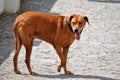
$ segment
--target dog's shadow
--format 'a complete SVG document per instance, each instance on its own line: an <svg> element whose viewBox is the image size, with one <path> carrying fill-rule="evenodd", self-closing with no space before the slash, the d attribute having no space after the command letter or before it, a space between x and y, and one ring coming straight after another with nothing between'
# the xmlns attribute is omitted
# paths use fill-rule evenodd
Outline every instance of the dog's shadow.
<svg viewBox="0 0 120 80"><path fill-rule="evenodd" d="M118 0L87 0L90 1L100 2L109 3L120 3L120 1Z"/></svg>
<svg viewBox="0 0 120 80"><path fill-rule="evenodd" d="M48 75L44 74L40 74L35 76L36 77L41 77L50 78L48 79L53 78L54 79L55 78L64 79L75 78L79 79L77 78L86 79L93 79L106 80L117 80L115 79L102 76L98 76L90 75L78 75L80 74L72 75L67 75L63 74L57 75Z"/></svg>

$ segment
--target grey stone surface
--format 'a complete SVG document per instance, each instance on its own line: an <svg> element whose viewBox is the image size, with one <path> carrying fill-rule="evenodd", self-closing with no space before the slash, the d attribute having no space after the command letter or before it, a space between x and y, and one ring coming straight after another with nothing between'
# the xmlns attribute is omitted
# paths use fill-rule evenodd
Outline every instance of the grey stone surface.
<svg viewBox="0 0 120 80"><path fill-rule="evenodd" d="M43 0L25 0L21 5L21 11L27 11L29 10L47 12L45 13L50 13L62 15L69 15L73 13L75 13L83 15L88 16L88 17L90 21L90 26L88 25L87 24L81 36L81 40L79 41L75 41L72 45L69 52L67 65L70 70L74 73L74 75L68 76L63 74L63 71L59 73L56 69L60 62L60 61L55 51L51 45L45 42L41 42L41 40L36 40L34 44L32 54L31 61L32 69L37 72L40 74L37 76L33 76L28 73L24 60L25 54L25 50L23 46L21 50L18 63L19 63L19 67L22 73L22 75L15 74L13 71L13 60L12 60L14 53L14 44L12 32L12 27L3 29L0 30L1 37L0 42L0 58L2 61L4 56L5 57L10 54L10 57L6 59L4 63L1 64L0 69L0 80L62 80L60 79L69 80L120 80L120 15L120 5L119 1L105 0L56 0L51 1ZM17 15L18 14L15 14L11 17L7 16L7 19L5 16L4 20L0 20L0 25L12 25L13 22Z"/></svg>

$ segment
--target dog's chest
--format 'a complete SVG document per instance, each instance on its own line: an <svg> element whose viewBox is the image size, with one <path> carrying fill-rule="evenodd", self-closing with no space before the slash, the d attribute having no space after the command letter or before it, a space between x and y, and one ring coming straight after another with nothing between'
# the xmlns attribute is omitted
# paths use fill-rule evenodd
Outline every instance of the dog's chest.
<svg viewBox="0 0 120 80"><path fill-rule="evenodd" d="M71 45L73 43L74 39L75 38L70 37L72 38L66 39L66 41L62 44L65 46Z"/></svg>

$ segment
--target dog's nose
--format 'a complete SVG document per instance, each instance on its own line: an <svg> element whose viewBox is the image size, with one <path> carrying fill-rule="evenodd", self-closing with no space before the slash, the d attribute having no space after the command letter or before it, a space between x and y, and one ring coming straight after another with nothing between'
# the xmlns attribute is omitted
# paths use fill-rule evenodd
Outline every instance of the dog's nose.
<svg viewBox="0 0 120 80"><path fill-rule="evenodd" d="M77 33L78 31L78 29L76 29L73 31Z"/></svg>

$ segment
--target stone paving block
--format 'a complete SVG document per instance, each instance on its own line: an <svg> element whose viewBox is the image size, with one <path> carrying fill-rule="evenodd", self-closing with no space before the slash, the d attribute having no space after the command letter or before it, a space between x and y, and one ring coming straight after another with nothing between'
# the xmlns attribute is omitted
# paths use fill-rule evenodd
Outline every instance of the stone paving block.
<svg viewBox="0 0 120 80"><path fill-rule="evenodd" d="M68 57L68 61L67 66L74 74L75 75L65 75L63 74L63 70L59 74L56 69L60 62L60 61L53 47L49 44L40 40L36 40L34 43L31 60L32 69L40 74L36 76L29 75L26 65L24 61L25 55L25 50L23 46L21 50L18 63L20 69L22 73L22 75L15 74L13 70L13 63L14 47L14 43L11 26L10 29L4 29L0 30L0 34L2 31L2 39L0 39L1 43L0 44L0 56L1 54L0 58L2 61L4 56L5 57L10 54L10 58L9 56L7 56L8 58L1 64L0 69L0 80L62 80L60 79L67 80L120 80L120 22L120 12L120 3L115 1L107 0L70 0L55 0L51 1L39 0L26 0L22 2L21 9L24 12L29 10L47 12L45 13L50 13L62 15L70 15L73 13L75 13L83 15L88 16L88 17L90 21L90 25L91 26L87 25L82 33L80 41L75 41L71 46ZM8 17L3 20L4 21L0 20L0 25L12 25L13 22L17 15L18 14L14 14L12 20L12 17ZM7 45L7 48L6 46L2 45Z"/></svg>

